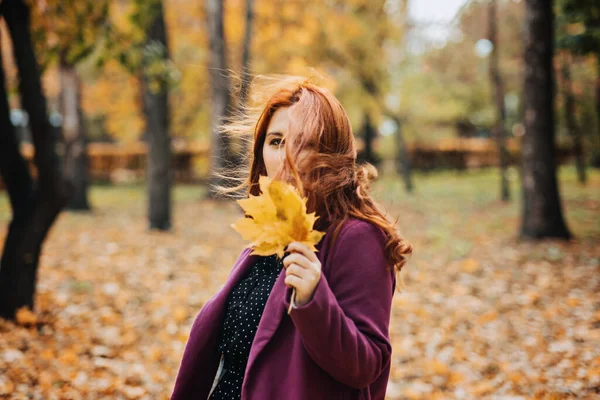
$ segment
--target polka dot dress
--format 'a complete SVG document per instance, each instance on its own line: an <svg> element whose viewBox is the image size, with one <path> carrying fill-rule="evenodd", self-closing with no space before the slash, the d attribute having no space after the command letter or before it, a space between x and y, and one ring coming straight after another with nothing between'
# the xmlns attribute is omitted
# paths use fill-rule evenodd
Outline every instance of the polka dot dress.
<svg viewBox="0 0 600 400"><path fill-rule="evenodd" d="M283 268L283 261L277 259L276 255L259 258L245 278L233 289L228 298L225 319L222 327L218 346L219 350L224 356L222 375L209 400L232 399L240 399L242 384L251 346L266 303L275 282Z"/></svg>

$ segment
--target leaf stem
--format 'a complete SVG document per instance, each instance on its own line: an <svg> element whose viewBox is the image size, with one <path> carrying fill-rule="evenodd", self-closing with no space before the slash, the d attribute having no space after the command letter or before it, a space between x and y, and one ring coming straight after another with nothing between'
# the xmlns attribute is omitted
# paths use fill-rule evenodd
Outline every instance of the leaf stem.
<svg viewBox="0 0 600 400"><path fill-rule="evenodd" d="M292 309L295 305L295 299L296 289L294 288L292 292L291 298L290 305L288 309L287 313L290 314Z"/></svg>

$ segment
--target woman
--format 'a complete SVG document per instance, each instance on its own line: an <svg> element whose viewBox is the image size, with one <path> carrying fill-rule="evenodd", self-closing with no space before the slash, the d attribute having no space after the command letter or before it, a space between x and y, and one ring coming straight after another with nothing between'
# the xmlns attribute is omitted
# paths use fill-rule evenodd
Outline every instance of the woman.
<svg viewBox="0 0 600 400"><path fill-rule="evenodd" d="M413 248L403 241L369 196L370 180L376 176L365 167L356 165L356 149L349 120L342 106L330 92L306 80L291 78L285 80L269 98L258 118L234 119L222 131L230 135L242 132L249 126L253 127L253 147L246 179L250 194L259 195L258 181L261 174L295 184L307 199L308 212L316 211L319 217L314 228L327 233L316 246L316 253L300 243L289 243L285 258L250 255L251 249L243 249L223 288L206 303L194 321L176 381L172 399L250 399L255 400L384 399L389 376L392 348L388 337L392 298L396 285L396 274L404 265ZM291 312L287 314L293 288L297 291ZM236 192L241 187L234 187L223 191Z"/></svg>

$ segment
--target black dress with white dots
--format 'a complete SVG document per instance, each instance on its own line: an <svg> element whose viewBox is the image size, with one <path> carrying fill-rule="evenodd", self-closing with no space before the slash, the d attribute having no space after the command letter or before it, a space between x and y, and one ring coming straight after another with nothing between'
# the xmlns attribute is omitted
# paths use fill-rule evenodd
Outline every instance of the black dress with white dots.
<svg viewBox="0 0 600 400"><path fill-rule="evenodd" d="M283 267L283 261L278 259L276 255L260 257L246 277L233 289L228 298L226 313L220 335L218 347L223 356L223 366L220 378L217 385L208 400L233 399L240 399L244 373L248 360L251 346L267 301L273 286Z"/></svg>

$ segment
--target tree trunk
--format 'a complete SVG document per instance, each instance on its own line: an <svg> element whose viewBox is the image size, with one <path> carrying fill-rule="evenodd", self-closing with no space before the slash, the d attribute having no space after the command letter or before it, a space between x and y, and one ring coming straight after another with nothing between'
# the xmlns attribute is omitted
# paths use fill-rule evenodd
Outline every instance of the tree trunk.
<svg viewBox="0 0 600 400"><path fill-rule="evenodd" d="M412 178L411 164L403 133L403 123L401 119L397 117L394 117L397 126L396 135L396 166L398 175L401 175L404 181L406 191L411 194L414 188Z"/></svg>
<svg viewBox="0 0 600 400"><path fill-rule="evenodd" d="M218 194L212 185L227 186L227 181L217 174L223 173L226 168L231 167L233 162L230 147L230 138L218 132L218 127L222 125L230 110L231 98L229 77L227 68L226 47L223 18L224 9L223 0L206 0L207 23L209 31L210 55L210 71L212 95L211 134L211 181L209 187L209 196L217 198Z"/></svg>
<svg viewBox="0 0 600 400"><path fill-rule="evenodd" d="M377 131L372 122L369 113L365 112L364 116L362 132L363 140L364 145L362 150L359 155L359 161L365 161L377 166L379 161L374 152L373 145L375 139L377 135Z"/></svg>
<svg viewBox="0 0 600 400"><path fill-rule="evenodd" d="M501 200L507 203L510 199L510 194L507 173L508 162L507 158L508 154L506 149L505 136L506 138L505 127L506 113L504 101L504 93L503 82L499 70L499 58L497 34L497 0L491 0L489 7L489 39L493 46L489 61L489 71L490 79L494 92L493 99L497 109L497 119L494 128L494 134L496 141L499 160L499 166L501 182Z"/></svg>
<svg viewBox="0 0 600 400"><path fill-rule="evenodd" d="M142 101L146 125L148 151L147 160L146 175L148 202L148 215L149 229L155 229L165 231L171 229L171 189L172 185L171 152L171 140L169 132L169 118L168 87L162 82L153 86L150 81L149 75L145 68L141 81L143 101ZM158 1L152 22L148 28L146 38L146 45L159 45L163 47L162 60L144 60L144 68L148 67L150 62L163 62L169 58L166 31L162 1Z"/></svg>
<svg viewBox="0 0 600 400"><path fill-rule="evenodd" d="M60 102L61 113L63 117L62 130L65 148L64 159L64 166L65 176L73 185L73 191L68 204L68 209L89 211L90 207L87 194L89 184L87 154L86 148L87 140L81 107L81 85L78 73L75 67L66 61L65 55L61 55L59 65L60 83L61 87Z"/></svg>
<svg viewBox="0 0 600 400"><path fill-rule="evenodd" d="M1 153L0 171L8 189L13 215L6 238L0 266L0 315L5 318L13 319L17 310L24 306L33 309L39 257L45 237L58 214L67 201L70 188L63 179L59 158L55 151L59 134L51 126L46 115L46 100L42 91L39 68L33 49L30 31L30 19L28 6L21 0L0 2L0 12L6 21L13 46L14 56L19 74L19 89L22 106L28 113L35 151L34 158L38 176L37 184L34 185L26 165L20 154L14 130L8 118L9 113L4 82L4 71L0 71L1 78L0 93L4 96L1 101L0 118L2 130L0 131Z"/></svg>
<svg viewBox="0 0 600 400"><path fill-rule="evenodd" d="M245 34L243 44L242 67L242 83L240 95L240 107L244 107L247 101L250 83L250 68L252 32L254 17L254 0L246 0Z"/></svg>
<svg viewBox="0 0 600 400"><path fill-rule="evenodd" d="M242 71L241 76L242 78L238 109L242 110L246 106L248 97L251 78L250 69L251 47L252 31L254 16L254 0L246 0L245 34L243 44L242 65L241 67ZM239 149L239 152L236 156L236 166L243 162L244 156L251 153L251 138L241 138Z"/></svg>
<svg viewBox="0 0 600 400"><path fill-rule="evenodd" d="M572 137L573 141L578 179L579 183L585 184L587 179L586 175L582 135L576 121L576 104L573 91L570 69L569 65L571 61L569 57L565 54L562 66L563 90L565 101L564 113L566 126L569 136Z"/></svg>
<svg viewBox="0 0 600 400"><path fill-rule="evenodd" d="M405 188L408 193L412 193L414 190L414 184L412 178L412 169L410 157L404 137L404 128L403 121L400 117L392 116L397 125L396 136L396 163L397 173L403 177ZM404 49L406 46L406 39L410 29L409 16L408 12L409 8L409 0L400 0L400 11L403 15L400 46ZM407 60L406 55L403 60Z"/></svg>
<svg viewBox="0 0 600 400"><path fill-rule="evenodd" d="M595 151L594 157L592 157L592 162L594 167L600 168L600 53L596 55L596 94L595 98L596 102L596 131L597 131Z"/></svg>
<svg viewBox="0 0 600 400"><path fill-rule="evenodd" d="M541 238L546 237L569 238L571 235L567 228L563 218L556 174L555 137L553 106L554 101L553 74L553 19L552 0L525 0L525 88L524 93L525 133L522 146L523 156L522 174L523 196L522 221L520 232L522 238Z"/></svg>

